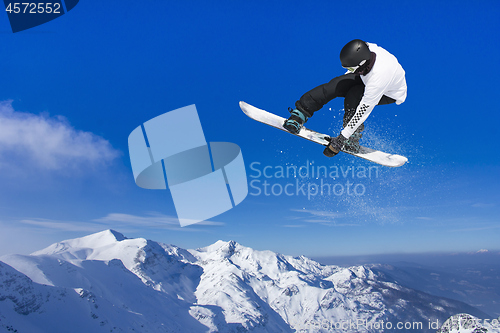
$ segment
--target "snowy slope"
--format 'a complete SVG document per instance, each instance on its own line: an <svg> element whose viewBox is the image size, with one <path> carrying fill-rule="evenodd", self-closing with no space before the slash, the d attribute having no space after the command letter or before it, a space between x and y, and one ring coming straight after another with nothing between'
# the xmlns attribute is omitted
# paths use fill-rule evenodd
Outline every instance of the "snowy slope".
<svg viewBox="0 0 500 333"><path fill-rule="evenodd" d="M380 332L380 322L422 322L425 329L429 321L443 321L458 313L468 313L484 319L486 315L463 303L429 295L392 282L382 274L363 266L346 268L322 265L305 257L290 257L267 251L257 251L234 242L220 242L199 250L188 250L140 238L130 240L112 229L91 235L54 244L29 256L13 255L0 257L0 331L37 332L222 332L292 332L296 331L331 332Z"/></svg>

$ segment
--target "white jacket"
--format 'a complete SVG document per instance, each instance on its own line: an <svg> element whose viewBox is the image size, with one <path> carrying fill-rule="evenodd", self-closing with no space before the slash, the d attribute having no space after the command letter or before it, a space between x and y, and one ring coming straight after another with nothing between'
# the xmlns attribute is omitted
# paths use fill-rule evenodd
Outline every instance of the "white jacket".
<svg viewBox="0 0 500 333"><path fill-rule="evenodd" d="M344 137L349 138L356 130L367 118L373 109L379 102L383 95L387 96L395 100L398 105L405 101L407 94L407 87L405 77L405 72L395 56L384 49L372 43L367 43L371 52L376 54L375 62L370 72L366 75L361 75L361 79L365 85L365 89L364 94L355 114L341 133Z"/></svg>

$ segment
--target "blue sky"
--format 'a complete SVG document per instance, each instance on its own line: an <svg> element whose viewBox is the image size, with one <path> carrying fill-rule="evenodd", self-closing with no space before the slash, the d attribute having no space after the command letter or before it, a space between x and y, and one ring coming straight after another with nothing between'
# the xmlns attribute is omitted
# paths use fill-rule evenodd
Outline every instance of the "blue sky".
<svg viewBox="0 0 500 333"><path fill-rule="evenodd" d="M410 252L500 250L499 192L500 156L494 153L498 139L499 112L495 104L499 86L496 76L496 59L499 53L500 3L491 0L473 4L463 1L376 2L354 1L347 5L329 1L298 2L220 1L213 5L202 1L115 1L82 0L72 11L55 20L29 30L12 34L6 14L0 15L1 60L0 74L0 253L28 253L61 240L112 228L130 237L144 237L188 248L202 247L221 239L238 241L244 245L288 254L318 256ZM269 166L274 170L291 165L336 168L368 168L374 164L344 154L331 159L322 156L322 147L250 120L237 106L240 99L286 117L287 110L304 92L343 73L338 56L343 45L356 37L375 43L395 54L407 73L408 97L404 104L376 107L366 123L365 145L408 156L410 163L398 169L380 168L370 177L353 176L296 178L258 177L257 169ZM207 141L234 142L241 147L249 179L258 188L267 179L276 189L289 183L307 188L323 181L347 186L347 181L357 186L362 195L265 195L250 187L250 195L235 208L202 224L179 228L170 192L145 190L135 186L128 154L127 137L136 126L161 114L191 104L196 104ZM308 121L309 128L334 134L340 132L342 102L335 99Z"/></svg>

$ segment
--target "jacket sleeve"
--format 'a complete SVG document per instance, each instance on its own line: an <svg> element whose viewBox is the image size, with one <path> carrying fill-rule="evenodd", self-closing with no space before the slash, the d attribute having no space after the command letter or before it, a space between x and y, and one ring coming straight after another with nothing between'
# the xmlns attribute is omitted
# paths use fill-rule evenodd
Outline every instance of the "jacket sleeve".
<svg viewBox="0 0 500 333"><path fill-rule="evenodd" d="M368 117L372 111L375 106L377 105L384 94L389 83L388 79L385 77L380 77L371 80L370 83L365 86L364 94L358 106L354 115L346 126L341 133L345 138L349 138L356 130Z"/></svg>
<svg viewBox="0 0 500 333"><path fill-rule="evenodd" d="M356 112L347 125L342 131L341 133L345 138L349 138L356 130L368 117L375 106L376 105L368 105L361 102L359 106L357 108Z"/></svg>

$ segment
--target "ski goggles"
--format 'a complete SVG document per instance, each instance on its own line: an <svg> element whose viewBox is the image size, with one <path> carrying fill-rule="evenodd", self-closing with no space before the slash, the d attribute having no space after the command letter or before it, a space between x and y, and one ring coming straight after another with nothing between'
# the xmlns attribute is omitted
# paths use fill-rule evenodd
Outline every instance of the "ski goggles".
<svg viewBox="0 0 500 333"><path fill-rule="evenodd" d="M355 66L353 67L343 67L343 68L348 70L349 72L353 73L361 66Z"/></svg>
<svg viewBox="0 0 500 333"><path fill-rule="evenodd" d="M366 63L366 60L362 60L358 66L356 66L346 67L342 66L343 68L348 70L349 72L353 73Z"/></svg>

